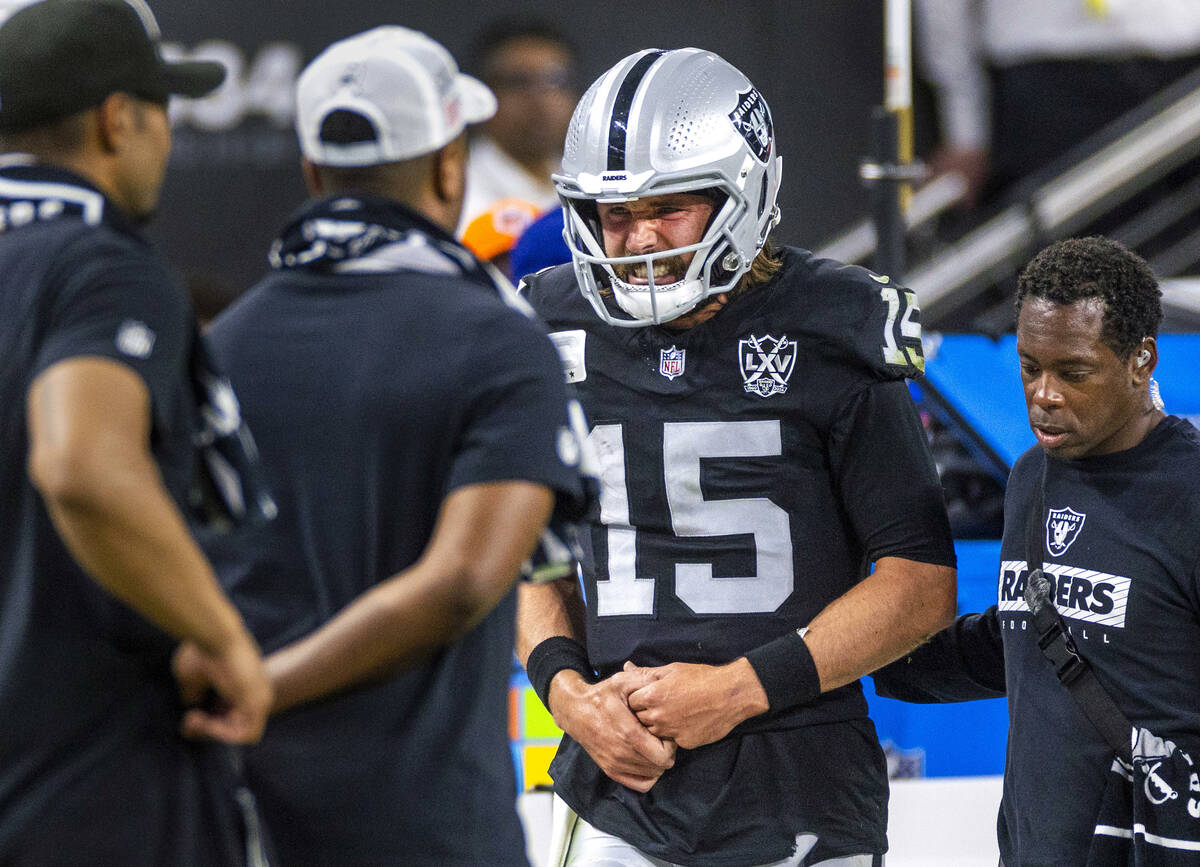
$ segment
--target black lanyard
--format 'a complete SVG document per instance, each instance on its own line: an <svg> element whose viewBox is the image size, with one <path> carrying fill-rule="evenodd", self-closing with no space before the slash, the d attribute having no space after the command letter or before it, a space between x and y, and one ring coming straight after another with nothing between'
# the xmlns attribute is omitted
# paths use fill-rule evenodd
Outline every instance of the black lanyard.
<svg viewBox="0 0 1200 867"><path fill-rule="evenodd" d="M1085 658L1081 657L1052 600L1054 585L1042 570L1045 551L1045 490L1048 459L1043 452L1040 479L1035 488L1026 528L1026 551L1028 574L1024 595L1038 639L1038 646L1053 665L1057 676L1090 721L1122 760L1127 764L1131 761L1133 726L1101 684Z"/></svg>

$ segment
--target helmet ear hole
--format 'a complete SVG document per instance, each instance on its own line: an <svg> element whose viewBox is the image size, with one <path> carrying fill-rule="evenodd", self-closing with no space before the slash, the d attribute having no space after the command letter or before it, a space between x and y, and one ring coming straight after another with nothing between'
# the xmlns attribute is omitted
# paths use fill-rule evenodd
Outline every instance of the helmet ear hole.
<svg viewBox="0 0 1200 867"><path fill-rule="evenodd" d="M768 178L765 172L761 179L759 201L758 203L757 216L760 220L763 215L767 205Z"/></svg>

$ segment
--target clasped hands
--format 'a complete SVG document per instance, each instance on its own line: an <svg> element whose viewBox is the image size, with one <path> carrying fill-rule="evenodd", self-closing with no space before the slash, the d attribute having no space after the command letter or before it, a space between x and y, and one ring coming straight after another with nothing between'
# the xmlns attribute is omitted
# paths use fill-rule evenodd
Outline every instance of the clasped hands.
<svg viewBox="0 0 1200 867"><path fill-rule="evenodd" d="M551 683L550 704L557 724L582 746L611 780L645 793L674 762L676 748L692 749L721 739L737 724L768 709L766 695L747 659L742 658L721 666L676 662L659 667L641 667L627 661L623 670L596 684L589 684L576 672L564 669Z"/></svg>

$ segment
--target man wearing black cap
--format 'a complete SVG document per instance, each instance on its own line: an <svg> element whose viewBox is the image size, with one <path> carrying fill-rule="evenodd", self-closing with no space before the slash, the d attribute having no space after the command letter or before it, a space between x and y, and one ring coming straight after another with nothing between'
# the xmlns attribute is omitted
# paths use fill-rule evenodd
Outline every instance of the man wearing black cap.
<svg viewBox="0 0 1200 867"><path fill-rule="evenodd" d="M245 794L236 791L227 747L186 741L179 735L237 743L258 740L272 695L258 650L189 533L185 510L235 521L269 516L271 501L254 488L254 466L231 390L210 368L183 289L135 229L156 207L171 143L166 107L169 94L204 95L220 83L225 72L217 63L166 64L160 57L150 11L115 0L45 0L17 11L0 28L0 352L0 688L0 863L7 865L205 865L245 863L256 850Z"/></svg>

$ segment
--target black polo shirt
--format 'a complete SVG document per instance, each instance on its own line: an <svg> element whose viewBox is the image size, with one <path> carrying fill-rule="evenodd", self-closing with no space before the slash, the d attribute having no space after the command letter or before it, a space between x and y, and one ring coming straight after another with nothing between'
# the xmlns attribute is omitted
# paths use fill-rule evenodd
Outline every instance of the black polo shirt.
<svg viewBox="0 0 1200 867"><path fill-rule="evenodd" d="M152 397L152 450L169 492L183 505L196 467L193 449L194 404L187 369L194 324L187 297L162 260L96 189L70 172L24 164L10 157L0 164L0 427L0 726L0 864L199 865L237 863L233 807L220 749L186 742L177 734L181 713L168 663L175 641L105 592L79 568L65 547L28 475L27 392L37 375L59 361L82 356L105 357L128 366L143 379Z"/></svg>
<svg viewBox="0 0 1200 867"><path fill-rule="evenodd" d="M214 564L265 650L277 649L320 627L357 597L415 563L426 548L446 495L464 486L501 481L530 481L573 496L580 488L571 447L564 448L567 397L557 356L541 324L508 304L463 248L418 215L385 200L355 199L311 204L283 234L282 251L292 242L322 250L300 227L364 239L345 243L346 260L327 257L272 273L217 319L208 333L218 360L237 390L278 506L278 519L246 540L231 536L208 547ZM382 682L295 709L272 720L262 743L248 754L248 771L285 865L525 865L507 724L507 696L515 632L513 594L466 635L422 664ZM358 255L378 238L393 239L369 254Z"/></svg>

